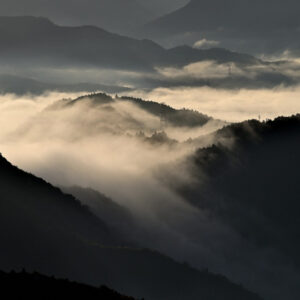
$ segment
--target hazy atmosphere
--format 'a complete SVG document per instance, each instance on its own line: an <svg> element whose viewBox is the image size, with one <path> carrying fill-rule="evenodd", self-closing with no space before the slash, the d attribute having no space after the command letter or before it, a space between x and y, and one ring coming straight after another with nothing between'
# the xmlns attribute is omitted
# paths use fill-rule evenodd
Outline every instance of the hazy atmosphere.
<svg viewBox="0 0 300 300"><path fill-rule="evenodd" d="M0 225L1 249L0 268L0 285L23 286L24 296L38 297L49 290L70 296L78 288L87 299L170 300L298 300L300 296L299 187L298 180L300 141L300 45L298 41L300 24L297 16L300 6L297 1L259 1L153 0L68 0L58 1L36 0L0 0Z"/></svg>

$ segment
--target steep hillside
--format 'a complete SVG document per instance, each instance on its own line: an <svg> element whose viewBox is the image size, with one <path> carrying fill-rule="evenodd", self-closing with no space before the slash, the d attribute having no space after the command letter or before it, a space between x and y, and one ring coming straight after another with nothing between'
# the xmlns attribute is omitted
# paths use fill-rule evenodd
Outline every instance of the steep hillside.
<svg viewBox="0 0 300 300"><path fill-rule="evenodd" d="M200 169L204 169L208 176L208 181L205 185L205 192L193 203L212 210L223 218L249 239L253 239L257 243L267 246L277 247L293 259L298 266L300 266L299 254L300 244L296 237L300 235L298 212L300 208L299 203L299 193L298 174L300 163L299 153L300 149L300 115L289 118L281 118L263 123L252 121L226 127L218 132L218 136L222 139L234 139L234 146L229 149L220 145L198 151L194 158L194 162ZM223 196L222 205L217 203Z"/></svg>
<svg viewBox="0 0 300 300"><path fill-rule="evenodd" d="M83 205L87 205L100 219L104 220L107 225L114 230L115 230L124 237L128 241L133 239L133 230L138 230L139 225L135 222L132 214L129 210L113 201L113 200L104 195L99 192L89 188L84 188L77 186L73 186L71 187L60 187L64 192L75 196ZM133 243L137 243L136 239ZM131 232L132 236L128 233Z"/></svg>
<svg viewBox="0 0 300 300"><path fill-rule="evenodd" d="M266 275L256 274L262 277L260 291L267 287L267 281L272 288L266 293L270 299L298 299L300 294L299 286L295 283L300 276L300 263L299 256L300 246L299 239L300 233L299 212L300 206L299 199L300 189L298 184L300 161L299 155L300 147L300 116L296 115L288 118L282 117L271 121L259 122L254 120L228 126L217 132L216 137L217 143L211 147L197 150L196 154L187 160L195 182L188 185L182 186L176 189L187 201L200 208L214 219L218 220L228 226L240 236L240 240L257 250L256 254L247 254L242 260L251 261L253 266L262 266L259 262L257 253L269 253L267 263L265 256L264 265L277 264L274 268L278 282ZM282 275L288 270L289 275Z"/></svg>
<svg viewBox="0 0 300 300"><path fill-rule="evenodd" d="M226 278L205 272L199 272L185 265L179 264L172 260L155 252L147 250L113 246L125 244L106 229L105 225L72 197L64 194L44 181L20 170L1 157L0 162L0 227L1 245L0 268L5 271L25 268L29 271L35 271L94 285L105 284L125 294L152 299L197 299L202 297L213 300L220 299L236 300L245 299L260 299L255 295L248 292L240 286L230 283Z"/></svg>
<svg viewBox="0 0 300 300"><path fill-rule="evenodd" d="M209 30L216 30L222 26L225 31L228 30L238 31L238 26L241 29L254 32L261 28L265 32L276 29L279 27L285 28L299 25L296 14L292 13L293 9L298 9L298 1L292 0L285 1L284 6L282 6L283 2L279 0L274 1L272 7L267 7L267 1L261 1L255 0L250 2L246 0L239 1L233 0L228 3L218 0L208 1L192 0L183 7L171 13L156 20L149 25L150 28L160 28L163 34L168 32L175 33L190 31ZM284 23L289 19L289 23Z"/></svg>
<svg viewBox="0 0 300 300"><path fill-rule="evenodd" d="M99 300L135 300L131 297L124 296L104 286L97 288L67 280L57 279L53 277L48 277L35 272L31 274L24 271L20 273L12 272L8 273L0 272L0 280L1 292L13 298L22 298L39 299L42 297L47 297L47 299L57 299L57 297L70 298L98 299Z"/></svg>

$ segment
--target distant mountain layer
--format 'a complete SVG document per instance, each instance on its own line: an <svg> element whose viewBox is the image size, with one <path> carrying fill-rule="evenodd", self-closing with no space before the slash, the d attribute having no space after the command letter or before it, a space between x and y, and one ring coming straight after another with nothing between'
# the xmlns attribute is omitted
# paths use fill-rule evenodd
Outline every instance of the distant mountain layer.
<svg viewBox="0 0 300 300"><path fill-rule="evenodd" d="M114 86L98 84L84 83L65 84L55 83L47 83L38 81L34 79L10 75L0 74L0 93L2 94L13 93L18 95L29 94L40 94L44 93L48 91L69 92L98 92L100 91L108 93L119 93L131 90L125 87L119 86Z"/></svg>
<svg viewBox="0 0 300 300"><path fill-rule="evenodd" d="M43 66L60 67L73 67L100 68L134 70L144 70L153 71L155 67L162 66L183 66L193 62L208 60L213 60L220 63L231 62L238 64L254 64L261 61L249 55L236 53L221 49L199 50L188 47L178 47L173 49L167 50L149 40L138 40L110 33L99 28L90 26L74 27L64 27L56 25L48 20L43 18L25 17L0 17L0 37L1 41L0 58L0 63L7 66L31 66L31 68Z"/></svg>
<svg viewBox="0 0 300 300"><path fill-rule="evenodd" d="M70 25L80 25L89 24L105 28L105 29L121 33L127 33L151 20L154 16L154 13L143 5L142 1L136 0L53 0L49 1L45 0L28 0L24 1L20 0L1 0L0 7L1 15L12 16L23 16L28 15L49 17L59 24Z"/></svg>
<svg viewBox="0 0 300 300"><path fill-rule="evenodd" d="M0 280L1 292L12 298L27 298L35 300L43 298L51 299L64 298L66 299L73 298L105 300L135 300L131 297L124 296L104 286L97 288L67 280L57 279L53 277L48 277L35 272L31 274L23 271L21 273L11 272L10 273L0 272Z"/></svg>
<svg viewBox="0 0 300 300"><path fill-rule="evenodd" d="M269 2L265 0L255 0L250 2L247 0L232 0L228 3L221 0L192 0L183 7L154 21L149 24L148 28L157 31L157 35L161 30L161 34L176 33L195 31L217 30L222 31L233 30L242 33L242 31L256 33L260 34L281 29L295 29L300 24L296 13L300 8L298 0L289 0L285 1L279 0L272 1L272 6L268 6Z"/></svg>
<svg viewBox="0 0 300 300"><path fill-rule="evenodd" d="M26 2L22 0L2 0L0 4L0 10L2 15L11 16L25 16L23 15L41 16L49 18L60 24L71 26L88 24L98 26L117 33L125 33L129 34L133 32L142 25L164 14L172 11L186 4L189 0L101 0L53 0L49 1L45 0L26 0Z"/></svg>
<svg viewBox="0 0 300 300"><path fill-rule="evenodd" d="M247 51L247 53L260 53L282 51L288 49L299 49L299 44L298 39L299 33L298 29L300 25L298 14L300 7L299 1L295 0L274 0L270 6L270 1L266 0L256 0L252 1L244 0L232 0L228 1L218 0L191 0L187 5L146 24L142 30L142 35L152 39L165 40L172 40L172 36L175 37L174 41L179 41L188 40L192 42L205 38L207 39L221 41L223 46L232 49L238 49L238 51Z"/></svg>
<svg viewBox="0 0 300 300"><path fill-rule="evenodd" d="M36 271L61 278L65 278L95 285L104 284L113 288L124 294L132 295L139 298L163 300L170 299L195 299L204 298L210 300L219 300L261 299L257 296L247 291L241 286L230 283L226 278L206 272L199 272L185 265L178 263L156 252L124 246L129 244L119 238L117 234L108 229L106 225L73 197L65 194L41 179L24 172L10 164L6 159L0 156L0 227L1 245L0 268L5 271L16 270L23 268L31 272Z"/></svg>
<svg viewBox="0 0 300 300"><path fill-rule="evenodd" d="M174 11L179 8L184 6L185 4L189 2L189 0L150 0L152 1L144 0L136 0L140 3L145 7L149 9L150 11L154 13L155 16L161 16L167 13ZM154 15L153 18L154 20Z"/></svg>

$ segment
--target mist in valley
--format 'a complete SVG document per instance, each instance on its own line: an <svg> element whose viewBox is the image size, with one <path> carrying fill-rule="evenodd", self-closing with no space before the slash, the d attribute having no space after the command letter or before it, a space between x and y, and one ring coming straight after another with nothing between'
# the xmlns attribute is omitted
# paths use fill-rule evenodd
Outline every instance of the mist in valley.
<svg viewBox="0 0 300 300"><path fill-rule="evenodd" d="M13 266L40 266L49 275L50 270L68 277L75 270L75 279L90 284L98 284L98 277L121 292L156 300L198 298L218 300L216 296L226 291L225 299L241 300L240 295L247 295L247 300L298 300L300 295L299 224L298 180L300 115L300 67L298 35L298 20L293 10L300 6L293 0L289 0L284 9L278 0L270 10L257 1L252 3L248 13L240 3L232 0L228 7L219 1L176 0L152 1L137 0L39 1L0 0L0 37L3 46L0 50L0 129L0 178L7 180L2 186L3 225L11 228L4 235L5 245ZM23 224L33 245L22 244L20 253L14 249L23 233ZM66 262L60 261L74 245L78 247ZM39 250L47 258L48 245L54 249L48 260L41 260ZM82 256L85 263L82 274L77 258ZM12 189L14 180L24 192ZM161 268L164 278L160 278L156 271ZM25 174L13 167L10 163L29 173ZM27 255L31 245L36 253ZM19 219L16 231L12 220ZM154 276L155 287L148 287ZM59 212L57 226L53 217Z"/></svg>
<svg viewBox="0 0 300 300"><path fill-rule="evenodd" d="M234 281L267 295L273 294L274 282L268 279L268 274L280 269L280 279L285 278L295 289L299 274L278 250L261 247L243 237L233 228L208 210L196 207L188 201L172 187L205 184L206 176L205 172L196 179L192 172L194 168L189 159L197 149L219 144L230 150L235 143L234 136L224 138L215 133L233 121L239 121L260 115L264 118L272 118L284 114L283 102L287 116L298 110L297 100L299 92L298 88L271 90L251 90L229 91L204 88L160 89L144 94L137 91L132 94L166 103L178 108L185 107L203 112L214 117L214 119L204 115L195 115L201 119L201 125L187 124L183 125L179 115L178 124L168 122L159 109L156 115L144 109L129 98L112 97L100 93L88 96L77 94L50 93L39 96L25 96L5 95L1 96L1 151L4 156L19 167L43 178L55 185L64 188L78 186L84 188L89 188L104 194L126 210L131 218L116 226L118 231L143 247L155 249L180 261L188 263L202 270L207 268L211 271L224 274ZM286 293L288 288L283 286L280 293ZM254 105L258 100L262 99L260 105ZM274 257L277 257L278 263L274 264ZM78 199L84 201L84 197Z"/></svg>

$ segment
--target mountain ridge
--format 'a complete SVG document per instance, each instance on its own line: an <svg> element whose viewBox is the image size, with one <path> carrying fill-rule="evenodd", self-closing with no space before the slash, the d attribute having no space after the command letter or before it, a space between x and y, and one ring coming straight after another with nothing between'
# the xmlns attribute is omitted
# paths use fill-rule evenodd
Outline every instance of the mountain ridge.
<svg viewBox="0 0 300 300"><path fill-rule="evenodd" d="M287 49L298 52L299 44L296 40L298 35L299 20L296 13L299 9L299 3L294 0L283 1L277 0L270 7L268 1L240 1L234 0L227 2L221 0L205 1L193 0L181 8L151 21L142 28L140 34L162 42L166 40L173 40L172 44L177 44L179 41L186 40L190 43L194 43L203 38L221 43L224 47L240 51L244 51L256 54L279 53Z"/></svg>
<svg viewBox="0 0 300 300"><path fill-rule="evenodd" d="M254 286L260 286L258 292L268 299L297 299L300 294L299 286L295 282L300 279L299 242L299 219L298 215L299 207L299 187L297 181L300 163L298 154L300 147L299 139L300 127L300 114L289 117L279 117L274 120L267 120L262 122L251 120L236 124L229 125L217 131L216 136L218 143L206 148L199 149L186 162L193 166L192 175L195 180L195 184L185 185L178 188L178 192L191 204L207 212L211 217L219 220L239 235L242 241L259 249L262 253L266 252L275 259L277 268L272 266L274 262L271 258L270 266L265 262L277 274L280 284L277 290L267 274L256 282ZM254 267L257 263L258 255L248 258ZM265 261L270 258L262 257Z"/></svg>
<svg viewBox="0 0 300 300"><path fill-rule="evenodd" d="M24 1L16 0L2 0L0 6L2 14L10 16L20 16L27 15L42 16L53 19L56 22L60 24L74 26L90 23L96 26L104 27L106 29L122 33L130 33L134 28L143 24L144 22L149 21L154 17L153 13L139 1L133 0L76 0L54 0L50 1L36 0L27 0L25 5ZM125 9L127 11L126 15L122 13Z"/></svg>
<svg viewBox="0 0 300 300"><path fill-rule="evenodd" d="M111 69L149 71L153 71L156 67L163 66L183 66L194 62L212 59L221 62L234 62L238 64L250 64L262 62L252 56L232 52L224 49L217 50L209 50L193 49L189 47L181 47L173 49L166 49L147 39L139 40L111 33L94 26L66 27L56 25L50 21L44 18L26 17L0 17L0 37L2 40L2 48L0 52L2 56L2 64L6 65L9 63L14 64L26 65L30 63L34 66L68 66L81 66L97 68L98 67Z"/></svg>
<svg viewBox="0 0 300 300"><path fill-rule="evenodd" d="M135 300L131 297L124 296L104 286L98 288L70 281L66 279L57 279L53 276L49 277L40 274L36 272L30 274L24 270L20 272L9 272L11 273L0 272L0 283L2 292L8 294L12 297L29 297L32 299L40 299L41 295L47 293L47 298L56 298L59 294L59 297L82 297L86 299L119 300Z"/></svg>
<svg viewBox="0 0 300 300"><path fill-rule="evenodd" d="M29 271L38 271L47 275L55 274L55 276L93 285L105 284L124 294L155 299L182 299L178 291L191 299L198 299L203 296L210 300L223 299L240 299L259 300L258 296L245 290L240 286L231 283L225 278L221 276L199 271L178 263L167 257L146 249L133 249L126 247L126 243L119 240L105 229L103 234L103 226L99 219L82 207L73 196L62 194L60 190L48 184L44 181L15 167L1 155L0 160L0 234L2 241L0 264L0 268L5 271L24 268ZM71 209L75 202L75 209Z"/></svg>

